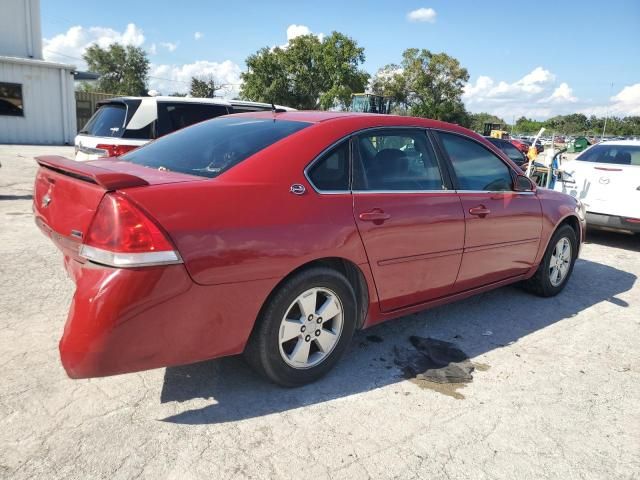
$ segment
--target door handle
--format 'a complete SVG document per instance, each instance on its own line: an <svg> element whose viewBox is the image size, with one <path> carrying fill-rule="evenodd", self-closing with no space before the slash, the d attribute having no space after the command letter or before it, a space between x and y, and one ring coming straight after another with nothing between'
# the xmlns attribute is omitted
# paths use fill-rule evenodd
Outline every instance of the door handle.
<svg viewBox="0 0 640 480"><path fill-rule="evenodd" d="M364 212L359 214L360 220L365 221L370 221L375 223L380 224L387 220L391 218L391 216L380 209L375 209L368 212Z"/></svg>
<svg viewBox="0 0 640 480"><path fill-rule="evenodd" d="M475 215L480 217L483 218L487 215L491 213L490 209L487 208L482 205L474 207L473 207L468 210L471 215Z"/></svg>

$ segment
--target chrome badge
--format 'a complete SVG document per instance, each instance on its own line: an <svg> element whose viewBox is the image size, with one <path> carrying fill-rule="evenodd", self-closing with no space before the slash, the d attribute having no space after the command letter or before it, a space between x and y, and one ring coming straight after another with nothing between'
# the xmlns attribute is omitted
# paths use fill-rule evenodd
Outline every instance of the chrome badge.
<svg viewBox="0 0 640 480"><path fill-rule="evenodd" d="M292 184L290 188L290 192L296 195L302 195L306 192L306 188L301 184Z"/></svg>

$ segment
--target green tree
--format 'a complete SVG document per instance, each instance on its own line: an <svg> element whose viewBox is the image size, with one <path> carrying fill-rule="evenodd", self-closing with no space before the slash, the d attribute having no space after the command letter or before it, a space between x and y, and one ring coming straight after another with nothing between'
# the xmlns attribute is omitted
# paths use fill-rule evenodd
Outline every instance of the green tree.
<svg viewBox="0 0 640 480"><path fill-rule="evenodd" d="M469 124L470 119L462 101L463 88L469 77L467 70L461 66L458 60L444 53L434 53L426 49L411 48L404 51L402 61L399 66L393 64L385 66L378 73L372 84L372 90L376 93L391 96L393 100L411 115L425 117L458 123L465 125Z"/></svg>
<svg viewBox="0 0 640 480"><path fill-rule="evenodd" d="M378 70L376 74L372 79L370 88L372 93L390 98L393 105L392 109L395 113L407 115L410 106L408 102L408 93L407 78L403 73L402 67L397 64L388 64Z"/></svg>
<svg viewBox="0 0 640 480"><path fill-rule="evenodd" d="M105 93L120 95L143 96L147 94L147 87L149 64L146 52L140 48L132 46L124 46L115 43L104 49L95 44L90 46L82 56L90 70L101 75L91 90Z"/></svg>
<svg viewBox="0 0 640 480"><path fill-rule="evenodd" d="M192 97L205 98L214 98L217 91L222 90L224 87L216 82L212 76L197 78L199 77L192 77L190 85L190 94Z"/></svg>
<svg viewBox="0 0 640 480"><path fill-rule="evenodd" d="M359 68L365 59L364 50L352 39L337 31L322 40L313 35L304 35L292 39L286 47L263 48L246 59L248 70L242 74L243 83L240 94L241 98L285 105L301 109L326 109L334 107L346 107L351 103L351 94L364 91L370 75Z"/></svg>

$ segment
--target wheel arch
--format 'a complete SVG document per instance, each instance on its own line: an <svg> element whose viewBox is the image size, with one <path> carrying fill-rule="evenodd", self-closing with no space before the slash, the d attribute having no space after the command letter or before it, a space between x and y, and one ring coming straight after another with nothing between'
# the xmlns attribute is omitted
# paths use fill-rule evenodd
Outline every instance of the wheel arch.
<svg viewBox="0 0 640 480"><path fill-rule="evenodd" d="M569 215L563 218L556 226L551 234L550 239L553 235L561 226L565 225L569 225L575 232L578 245L578 251L582 240L580 222L577 216L569 213Z"/></svg>
<svg viewBox="0 0 640 480"><path fill-rule="evenodd" d="M340 257L324 257L309 261L299 266L290 272L279 281L272 289L264 301L258 314L258 319L260 318L264 309L268 304L271 299L281 286L293 276L302 271L317 267L326 267L337 271L343 274L351 285L356 296L357 312L358 317L356 323L356 328L361 329L364 324L368 310L369 304L369 292L367 280L361 268L356 264L350 260Z"/></svg>
<svg viewBox="0 0 640 480"><path fill-rule="evenodd" d="M549 245L553 236L558 229L565 225L567 225L574 230L578 244L577 247L577 251L579 252L582 240L581 231L580 221L576 215L570 213L557 222L548 235L544 244L544 248L539 251L539 263L543 260L545 253L549 247ZM535 272L534 268L531 272ZM535 266L536 270L538 265Z"/></svg>

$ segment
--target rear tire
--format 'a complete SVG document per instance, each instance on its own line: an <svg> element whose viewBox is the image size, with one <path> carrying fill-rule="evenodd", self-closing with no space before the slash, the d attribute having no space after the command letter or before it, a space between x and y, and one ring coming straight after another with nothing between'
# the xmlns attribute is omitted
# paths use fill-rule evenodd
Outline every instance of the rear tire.
<svg viewBox="0 0 640 480"><path fill-rule="evenodd" d="M315 267L296 274L284 282L269 299L257 321L244 353L247 362L257 371L279 385L291 387L312 383L327 373L337 362L348 346L355 330L357 313L355 293L345 276L334 270L324 267Z"/></svg>
<svg viewBox="0 0 640 480"><path fill-rule="evenodd" d="M523 283L523 287L527 290L537 295L544 297L548 297L555 296L563 290L571 275L573 270L578 251L578 244L575 231L568 225L563 225L555 231L550 240L544 256L536 272L533 277Z"/></svg>

